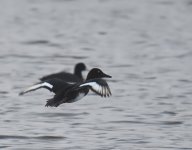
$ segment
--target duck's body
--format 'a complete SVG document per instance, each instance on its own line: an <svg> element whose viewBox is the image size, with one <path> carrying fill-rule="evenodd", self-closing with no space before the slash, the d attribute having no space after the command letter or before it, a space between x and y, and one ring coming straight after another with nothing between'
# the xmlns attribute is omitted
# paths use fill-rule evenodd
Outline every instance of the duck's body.
<svg viewBox="0 0 192 150"><path fill-rule="evenodd" d="M75 83L84 81L82 74L82 71L86 70L86 67L84 63L79 63L75 65L74 72L73 74L71 73L64 72L64 71L48 75L45 76L39 79L42 81L44 81L55 78L60 79L66 82L73 82Z"/></svg>
<svg viewBox="0 0 192 150"><path fill-rule="evenodd" d="M19 94L22 95L28 92L36 90L40 88L45 88L55 93L54 97L48 100L45 106L56 107L63 103L70 103L75 102L79 100L88 94L89 90L91 90L97 94L103 97L110 96L111 94L110 88L105 80L101 79L103 77L111 77L111 76L104 74L100 69L94 68L89 73L85 82L73 84L67 83L62 80L58 79L53 79L47 80L38 84L32 86Z"/></svg>

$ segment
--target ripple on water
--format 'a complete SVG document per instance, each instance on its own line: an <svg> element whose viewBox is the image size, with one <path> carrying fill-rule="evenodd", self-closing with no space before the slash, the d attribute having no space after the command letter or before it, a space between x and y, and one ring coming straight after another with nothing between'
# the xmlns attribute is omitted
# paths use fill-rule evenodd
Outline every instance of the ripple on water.
<svg viewBox="0 0 192 150"><path fill-rule="evenodd" d="M66 58L79 59L86 59L88 57L84 56L70 55L66 55L57 54L53 55L49 58Z"/></svg>
<svg viewBox="0 0 192 150"><path fill-rule="evenodd" d="M21 42L21 44L26 45L31 45L44 46L53 47L61 49L64 47L62 45L58 43L54 43L48 40L30 40L28 41Z"/></svg>
<svg viewBox="0 0 192 150"><path fill-rule="evenodd" d="M183 121L160 121L159 124L166 125L179 125L183 124Z"/></svg>
<svg viewBox="0 0 192 150"><path fill-rule="evenodd" d="M0 148L9 148L11 146L0 146Z"/></svg>
<svg viewBox="0 0 192 150"><path fill-rule="evenodd" d="M8 91L0 91L0 94L8 94Z"/></svg>
<svg viewBox="0 0 192 150"><path fill-rule="evenodd" d="M153 125L178 125L183 124L183 121L156 121L158 122L154 121L144 121L130 120L121 120L117 121L110 121L107 123L118 124L138 124Z"/></svg>
<svg viewBox="0 0 192 150"><path fill-rule="evenodd" d="M56 117L65 117L63 116L70 117L75 117L80 116L84 115L82 116L88 115L90 114L86 112L78 113L78 110L77 113L31 113L32 115L37 116L41 116L49 118L51 117L55 118Z"/></svg>
<svg viewBox="0 0 192 150"><path fill-rule="evenodd" d="M163 111L162 114L167 114L173 116L177 115L177 113L172 111Z"/></svg>
<svg viewBox="0 0 192 150"><path fill-rule="evenodd" d="M22 44L31 45L41 45L48 44L51 42L47 40L31 40L27 41L21 42Z"/></svg>
<svg viewBox="0 0 192 150"><path fill-rule="evenodd" d="M178 81L183 83L186 84L191 84L192 82L192 80L186 79L179 79Z"/></svg>
<svg viewBox="0 0 192 150"><path fill-rule="evenodd" d="M67 137L61 136L46 136L48 135L44 136L27 136L13 135L0 135L0 139L34 139L49 140L55 140L64 139Z"/></svg>

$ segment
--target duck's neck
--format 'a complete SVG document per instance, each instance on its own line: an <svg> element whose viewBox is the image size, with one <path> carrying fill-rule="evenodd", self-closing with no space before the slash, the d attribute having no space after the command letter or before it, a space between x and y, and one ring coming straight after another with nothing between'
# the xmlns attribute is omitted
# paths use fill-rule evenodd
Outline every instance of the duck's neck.
<svg viewBox="0 0 192 150"><path fill-rule="evenodd" d="M75 68L74 73L75 75L79 77L79 78L83 80L82 72L76 69Z"/></svg>

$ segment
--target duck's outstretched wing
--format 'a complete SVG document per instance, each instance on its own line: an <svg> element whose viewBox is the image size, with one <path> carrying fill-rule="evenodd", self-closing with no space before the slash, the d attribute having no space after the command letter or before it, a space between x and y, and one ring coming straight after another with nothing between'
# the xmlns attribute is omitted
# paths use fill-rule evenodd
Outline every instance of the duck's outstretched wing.
<svg viewBox="0 0 192 150"><path fill-rule="evenodd" d="M94 92L102 97L104 97L112 95L109 87L106 81L102 79L92 79L94 80L89 80L86 82L80 85L79 87L86 87L86 86L88 87Z"/></svg>
<svg viewBox="0 0 192 150"><path fill-rule="evenodd" d="M47 80L43 82L41 82L39 83L34 85L27 88L23 91L18 94L20 95L24 95L26 93L37 90L38 89L43 88L47 89L52 92L56 93L62 89L63 89L67 88L70 84L63 81L59 79L49 79L51 80Z"/></svg>

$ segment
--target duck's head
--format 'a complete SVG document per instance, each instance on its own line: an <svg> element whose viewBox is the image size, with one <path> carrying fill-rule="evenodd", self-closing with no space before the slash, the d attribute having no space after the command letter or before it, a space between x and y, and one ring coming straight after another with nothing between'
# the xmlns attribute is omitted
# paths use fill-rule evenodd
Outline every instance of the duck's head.
<svg viewBox="0 0 192 150"><path fill-rule="evenodd" d="M98 78L109 78L113 77L104 73L99 69L98 68L94 68L90 70L87 76L87 79L86 80Z"/></svg>
<svg viewBox="0 0 192 150"><path fill-rule="evenodd" d="M77 63L75 67L75 72L79 72L87 70L86 69L86 67L84 63Z"/></svg>

